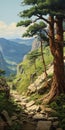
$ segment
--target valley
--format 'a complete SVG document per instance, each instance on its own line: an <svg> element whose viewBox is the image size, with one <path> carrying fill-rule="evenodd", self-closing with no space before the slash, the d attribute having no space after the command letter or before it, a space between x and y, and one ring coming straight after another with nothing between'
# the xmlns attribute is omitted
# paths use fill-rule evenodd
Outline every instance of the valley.
<svg viewBox="0 0 65 130"><path fill-rule="evenodd" d="M3 38L0 38L0 62L1 60L0 64L0 68L6 71L6 75L11 75L9 74L14 73L15 74L17 70L16 67L17 69L17 64L22 61L24 56L31 50L31 46L32 46L33 39L26 39L28 40L24 39L25 40L20 39L16 40L18 39L13 40L15 39L10 40L12 39L8 40Z"/></svg>

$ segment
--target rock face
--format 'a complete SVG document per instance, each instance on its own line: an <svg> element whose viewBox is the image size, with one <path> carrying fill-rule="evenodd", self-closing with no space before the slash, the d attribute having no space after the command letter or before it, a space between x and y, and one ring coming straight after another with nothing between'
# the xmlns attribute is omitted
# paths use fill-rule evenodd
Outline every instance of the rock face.
<svg viewBox="0 0 65 130"><path fill-rule="evenodd" d="M40 46L40 42L37 38L33 41L32 46L31 52L32 51L33 51L39 48Z"/></svg>
<svg viewBox="0 0 65 130"><path fill-rule="evenodd" d="M33 93L38 92L40 94L44 94L44 93L47 89L48 88L49 88L52 82L52 79L49 78L46 82L45 77L45 73L43 73L39 76L38 77L34 82L35 83L33 83L29 86L28 87L27 95L29 95ZM49 69L47 70L47 74L49 74L53 73L53 65L54 64L50 65Z"/></svg>
<svg viewBox="0 0 65 130"><path fill-rule="evenodd" d="M23 67L21 66L23 65L17 65L17 74L20 74L18 73L22 74L24 71Z"/></svg>

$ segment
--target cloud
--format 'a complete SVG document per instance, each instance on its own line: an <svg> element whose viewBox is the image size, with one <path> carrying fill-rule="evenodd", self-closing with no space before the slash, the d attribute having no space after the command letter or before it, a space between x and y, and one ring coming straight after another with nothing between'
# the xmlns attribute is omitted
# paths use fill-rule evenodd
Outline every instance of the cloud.
<svg viewBox="0 0 65 130"><path fill-rule="evenodd" d="M0 21L0 37L8 38L12 38L21 37L22 35L26 30L26 28L24 27L16 27L16 23L12 23L8 25L9 24L7 24L2 21Z"/></svg>

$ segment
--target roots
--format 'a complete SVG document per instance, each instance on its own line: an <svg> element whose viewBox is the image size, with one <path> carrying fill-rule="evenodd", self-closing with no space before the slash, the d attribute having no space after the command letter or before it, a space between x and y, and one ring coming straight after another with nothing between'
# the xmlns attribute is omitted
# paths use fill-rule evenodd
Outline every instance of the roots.
<svg viewBox="0 0 65 130"><path fill-rule="evenodd" d="M45 95L43 100L43 104L48 104L54 100L55 100L55 98L62 92L58 91L61 89L59 89L60 85L58 88L58 84L54 82L53 82L50 90L48 94Z"/></svg>
<svg viewBox="0 0 65 130"><path fill-rule="evenodd" d="M53 101L56 97L57 96L58 96L54 91L53 93L50 89L50 92L47 94L45 96L43 100L43 104L48 104Z"/></svg>

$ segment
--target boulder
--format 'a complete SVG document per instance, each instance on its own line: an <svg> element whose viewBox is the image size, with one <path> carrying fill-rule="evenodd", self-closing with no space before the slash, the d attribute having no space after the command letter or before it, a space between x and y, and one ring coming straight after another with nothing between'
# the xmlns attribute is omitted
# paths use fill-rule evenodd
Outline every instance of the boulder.
<svg viewBox="0 0 65 130"><path fill-rule="evenodd" d="M12 116L11 119L13 121L17 120L17 116Z"/></svg>
<svg viewBox="0 0 65 130"><path fill-rule="evenodd" d="M51 121L39 121L37 125L37 126L36 130L50 130L51 126Z"/></svg>
<svg viewBox="0 0 65 130"><path fill-rule="evenodd" d="M28 88L27 96L28 95L36 92L36 90L37 90L35 85L33 84L31 84Z"/></svg>
<svg viewBox="0 0 65 130"><path fill-rule="evenodd" d="M54 114L57 113L54 109L47 107L46 107L43 105L40 106L40 107L42 111L43 112L45 112L49 115L51 115L53 112Z"/></svg>
<svg viewBox="0 0 65 130"><path fill-rule="evenodd" d="M34 120L47 120L46 116L42 115L44 114L36 113L33 117Z"/></svg>

